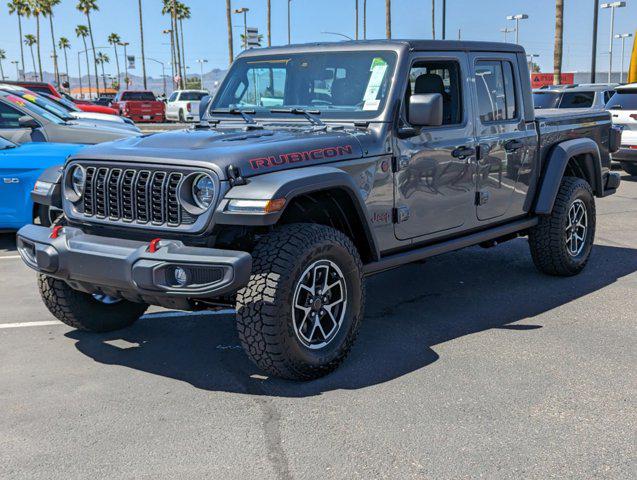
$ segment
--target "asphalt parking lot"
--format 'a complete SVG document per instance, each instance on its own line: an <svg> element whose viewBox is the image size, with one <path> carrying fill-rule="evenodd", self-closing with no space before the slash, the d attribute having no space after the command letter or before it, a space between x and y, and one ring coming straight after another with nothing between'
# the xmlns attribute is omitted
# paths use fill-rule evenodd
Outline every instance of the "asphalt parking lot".
<svg viewBox="0 0 637 480"><path fill-rule="evenodd" d="M39 300L34 275L17 259L11 235L0 236L0 479L145 478L405 479L636 478L637 386L637 179L625 176L618 194L598 201L597 241L586 272L575 278L550 278L535 271L524 238L493 249L472 248L388 272L369 280L367 312L359 340L344 365L331 376L309 383L292 383L264 377L248 361L239 348L231 313L185 314L153 310L132 327L112 334L93 335L77 332L54 320Z"/></svg>

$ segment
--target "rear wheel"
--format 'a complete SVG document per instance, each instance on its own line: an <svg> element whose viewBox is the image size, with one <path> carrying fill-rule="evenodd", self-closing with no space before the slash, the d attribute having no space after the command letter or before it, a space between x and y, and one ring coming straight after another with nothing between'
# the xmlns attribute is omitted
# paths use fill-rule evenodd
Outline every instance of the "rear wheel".
<svg viewBox="0 0 637 480"><path fill-rule="evenodd" d="M579 273L584 267L589 259L594 239L596 223L596 214L594 198L590 185L583 179L572 177L565 177L562 182L551 215L540 217L539 224L531 229L529 233L529 243L533 260L537 268L544 273L559 276L570 276Z"/></svg>
<svg viewBox="0 0 637 480"><path fill-rule="evenodd" d="M64 323L76 329L95 332L108 332L121 329L132 325L147 309L149 305L131 302L118 298L100 294L90 294L74 290L64 281L44 275L38 275L38 284L41 296L46 306L53 315Z"/></svg>
<svg viewBox="0 0 637 480"><path fill-rule="evenodd" d="M620 162L622 169L632 176L637 176L637 163Z"/></svg>
<svg viewBox="0 0 637 480"><path fill-rule="evenodd" d="M179 113L179 122L181 123L185 123L186 121L185 116L183 110L180 110Z"/></svg>
<svg viewBox="0 0 637 480"><path fill-rule="evenodd" d="M253 250L253 271L248 285L239 291L237 297L237 324L239 336L244 349L253 362L262 369L275 376L297 380L308 380L320 377L336 369L349 352L359 329L364 307L364 289L361 259L351 240L341 232L326 226L311 224L294 224L284 226L266 236Z"/></svg>

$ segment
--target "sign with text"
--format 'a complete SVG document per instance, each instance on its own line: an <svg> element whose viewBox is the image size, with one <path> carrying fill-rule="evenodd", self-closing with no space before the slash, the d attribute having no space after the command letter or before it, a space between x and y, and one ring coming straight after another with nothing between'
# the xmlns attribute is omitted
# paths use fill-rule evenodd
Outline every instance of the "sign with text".
<svg viewBox="0 0 637 480"><path fill-rule="evenodd" d="M553 85L554 77L554 73L531 73L531 85L533 89L539 88L545 86ZM574 73L561 73L561 83L569 85L574 83Z"/></svg>

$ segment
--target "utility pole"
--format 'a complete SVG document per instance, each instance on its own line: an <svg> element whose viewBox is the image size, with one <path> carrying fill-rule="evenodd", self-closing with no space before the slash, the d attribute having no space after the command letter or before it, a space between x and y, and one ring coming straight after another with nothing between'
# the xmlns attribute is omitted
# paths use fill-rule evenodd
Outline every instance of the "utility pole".
<svg viewBox="0 0 637 480"><path fill-rule="evenodd" d="M288 0L287 11L288 41L288 45L291 44L291 0Z"/></svg>
<svg viewBox="0 0 637 480"><path fill-rule="evenodd" d="M610 38L609 53L609 64L608 79L608 83L611 83L612 69L613 51L614 29L615 9L625 7L627 3L624 1L614 1L616 2L604 3L600 6L603 9L611 8Z"/></svg>
<svg viewBox="0 0 637 480"><path fill-rule="evenodd" d="M128 64L127 47L129 44L129 42L120 42L119 45L123 47L124 51L124 56L125 76L125 82L126 84L125 89L128 89L128 84L129 80L128 75Z"/></svg>
<svg viewBox="0 0 637 480"><path fill-rule="evenodd" d="M517 14L515 15L510 15L505 18L508 20L515 20L515 26L516 24L515 30L516 34L515 39L515 43L519 45L519 21L522 20L527 19L530 17L526 14Z"/></svg>
<svg viewBox="0 0 637 480"><path fill-rule="evenodd" d="M442 0L442 39L445 40L446 38L446 0Z"/></svg>
<svg viewBox="0 0 637 480"><path fill-rule="evenodd" d="M596 77L596 65L597 47L598 25L599 0L594 0L593 30L591 62L591 74L590 83L595 83Z"/></svg>
<svg viewBox="0 0 637 480"><path fill-rule="evenodd" d="M625 42L626 38L629 38L633 36L631 33L621 33L623 34L618 34L614 35L614 38L619 39L621 39L622 43L621 60L620 81L619 83L623 83L624 66L625 50Z"/></svg>

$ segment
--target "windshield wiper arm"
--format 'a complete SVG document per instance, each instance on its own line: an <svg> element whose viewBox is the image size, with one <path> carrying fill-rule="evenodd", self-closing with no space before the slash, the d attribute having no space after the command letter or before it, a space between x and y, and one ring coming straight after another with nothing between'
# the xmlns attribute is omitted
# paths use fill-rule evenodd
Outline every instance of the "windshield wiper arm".
<svg viewBox="0 0 637 480"><path fill-rule="evenodd" d="M252 109L243 109L231 108L229 109L216 109L210 110L210 113L215 114L221 114L240 115L243 119L248 125L256 126L260 126L250 115L257 113Z"/></svg>
<svg viewBox="0 0 637 480"><path fill-rule="evenodd" d="M306 117L310 123L314 125L321 126L325 125L319 118L315 116L321 113L319 110L307 110L300 108L278 108L276 109L270 109L270 113L287 113L297 115L302 115Z"/></svg>

